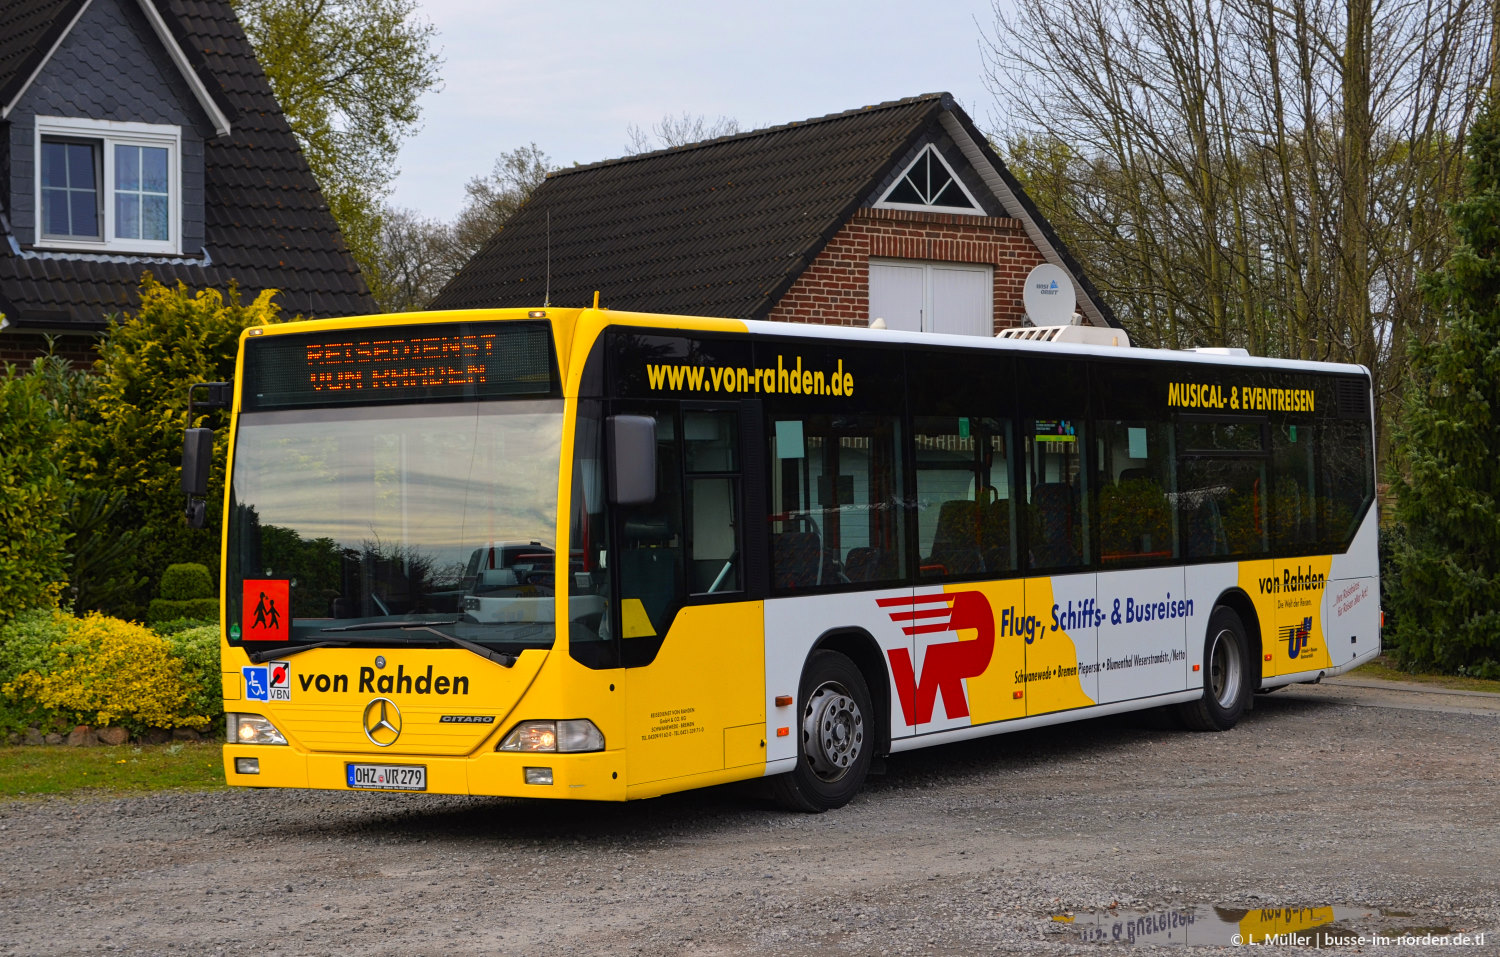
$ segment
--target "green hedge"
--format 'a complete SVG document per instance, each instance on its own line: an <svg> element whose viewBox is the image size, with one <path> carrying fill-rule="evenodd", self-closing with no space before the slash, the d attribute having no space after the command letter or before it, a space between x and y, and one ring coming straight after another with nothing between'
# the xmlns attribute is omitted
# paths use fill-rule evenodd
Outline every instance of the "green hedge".
<svg viewBox="0 0 1500 957"><path fill-rule="evenodd" d="M137 733L148 727L183 727L210 731L223 712L218 624L174 622L175 631L168 636L125 621L92 614L80 619L57 610L39 609L22 613L0 630L0 732L33 727L61 731L77 724L119 724Z"/></svg>
<svg viewBox="0 0 1500 957"><path fill-rule="evenodd" d="M213 598L214 588L207 566L197 563L170 564L162 575L159 594L161 599L173 601L186 601L196 599Z"/></svg>
<svg viewBox="0 0 1500 957"><path fill-rule="evenodd" d="M146 623L152 625L184 619L207 621L217 621L219 614L219 602L217 598L199 598L177 601L160 598L151 600L147 609Z"/></svg>
<svg viewBox="0 0 1500 957"><path fill-rule="evenodd" d="M220 630L217 622L175 632L167 636L173 655L183 663L183 678L188 687L188 709L194 713L209 718L211 728L223 715L223 693L220 672Z"/></svg>
<svg viewBox="0 0 1500 957"><path fill-rule="evenodd" d="M21 674L34 671L47 672L51 670L51 647L67 639L69 631L53 609L34 609L20 613L0 629L0 688L12 685ZM20 730L36 725L48 730L61 730L64 721L35 702L21 697L13 697L0 691L0 730Z"/></svg>
<svg viewBox="0 0 1500 957"><path fill-rule="evenodd" d="M56 444L62 427L45 392L44 364L39 360L30 373L22 374L13 365L0 369L0 600L0 624L29 608L55 604L62 594L68 575L69 553L62 506L68 494L68 481L56 464Z"/></svg>

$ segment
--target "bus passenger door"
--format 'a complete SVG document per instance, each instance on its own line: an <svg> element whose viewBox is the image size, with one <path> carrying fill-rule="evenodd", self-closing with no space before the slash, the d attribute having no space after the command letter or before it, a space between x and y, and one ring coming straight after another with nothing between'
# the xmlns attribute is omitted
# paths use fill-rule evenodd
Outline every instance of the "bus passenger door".
<svg viewBox="0 0 1500 957"><path fill-rule="evenodd" d="M626 726L630 787L764 762L764 657L762 604L746 600L742 523L741 413L738 405L661 405L649 411L657 420L658 496L651 505L621 509L619 564L622 657L626 668Z"/></svg>

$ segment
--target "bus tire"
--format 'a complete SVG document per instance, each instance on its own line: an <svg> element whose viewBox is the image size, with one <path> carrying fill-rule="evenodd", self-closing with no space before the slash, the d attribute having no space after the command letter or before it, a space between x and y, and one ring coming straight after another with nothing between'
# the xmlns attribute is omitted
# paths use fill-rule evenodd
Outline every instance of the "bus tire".
<svg viewBox="0 0 1500 957"><path fill-rule="evenodd" d="M1190 729L1202 731L1224 731L1233 728L1245 711L1252 689L1247 637L1242 623L1236 613L1228 607L1217 606L1210 617L1203 654L1203 693L1200 699L1179 706L1179 716Z"/></svg>
<svg viewBox="0 0 1500 957"><path fill-rule="evenodd" d="M869 770L877 738L872 722L875 716L867 684L851 660L838 652L823 650L814 652L806 663L799 689L798 755L796 769L772 778L772 791L778 802L788 809L816 813L844 806L860 790Z"/></svg>

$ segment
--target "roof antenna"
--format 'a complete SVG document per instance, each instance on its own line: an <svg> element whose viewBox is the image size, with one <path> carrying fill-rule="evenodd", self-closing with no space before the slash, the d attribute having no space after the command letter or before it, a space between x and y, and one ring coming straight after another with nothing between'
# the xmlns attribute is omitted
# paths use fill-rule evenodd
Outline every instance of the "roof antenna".
<svg viewBox="0 0 1500 957"><path fill-rule="evenodd" d="M544 297L544 308L550 308L550 248L551 244L550 233L550 209L548 209L546 223L547 232L546 243L546 267Z"/></svg>

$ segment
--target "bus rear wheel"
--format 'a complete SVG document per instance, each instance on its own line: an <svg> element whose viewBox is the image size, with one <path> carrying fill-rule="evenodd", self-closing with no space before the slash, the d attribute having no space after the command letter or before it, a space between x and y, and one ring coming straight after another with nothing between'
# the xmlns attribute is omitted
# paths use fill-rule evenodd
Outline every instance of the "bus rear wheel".
<svg viewBox="0 0 1500 957"><path fill-rule="evenodd" d="M817 651L807 661L799 690L798 756L796 768L771 780L776 800L789 809L818 813L845 805L862 786L869 769L876 737L870 724L874 714L868 690L862 675L847 656L831 651Z"/></svg>
<svg viewBox="0 0 1500 957"><path fill-rule="evenodd" d="M1228 607L1218 606L1210 616L1203 658L1203 695L1200 699L1180 705L1179 714L1189 728L1202 731L1224 731L1233 728L1245 711L1252 687L1248 657L1248 643L1243 625L1236 613Z"/></svg>

